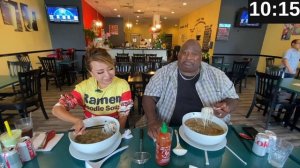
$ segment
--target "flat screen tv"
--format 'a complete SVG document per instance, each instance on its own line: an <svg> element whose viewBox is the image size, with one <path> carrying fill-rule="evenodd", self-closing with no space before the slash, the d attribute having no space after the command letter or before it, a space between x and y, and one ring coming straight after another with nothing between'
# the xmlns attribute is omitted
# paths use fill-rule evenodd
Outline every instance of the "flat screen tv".
<svg viewBox="0 0 300 168"><path fill-rule="evenodd" d="M55 23L79 23L79 12L77 7L75 6L61 6L47 5L46 8L46 10L48 18L49 21Z"/></svg>
<svg viewBox="0 0 300 168"><path fill-rule="evenodd" d="M248 9L244 7L244 8L239 9L236 14L235 23L235 27L239 27L252 28L260 28L261 26L261 24L259 23L249 23L249 18L248 20L249 15L248 13Z"/></svg>

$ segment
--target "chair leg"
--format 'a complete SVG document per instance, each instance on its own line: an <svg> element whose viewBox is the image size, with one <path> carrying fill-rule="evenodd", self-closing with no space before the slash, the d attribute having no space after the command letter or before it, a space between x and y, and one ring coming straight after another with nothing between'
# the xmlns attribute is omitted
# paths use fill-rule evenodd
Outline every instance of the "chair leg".
<svg viewBox="0 0 300 168"><path fill-rule="evenodd" d="M45 118L45 119L49 119L48 115L47 115L43 102L41 94L39 97L39 103L42 111Z"/></svg>
<svg viewBox="0 0 300 168"><path fill-rule="evenodd" d="M4 126L5 128L4 123L2 116L2 112L5 110L2 111L1 109L0 114L0 130L3 134L5 131Z"/></svg>
<svg viewBox="0 0 300 168"><path fill-rule="evenodd" d="M47 76L46 79L46 91L48 91L49 80Z"/></svg>
<svg viewBox="0 0 300 168"><path fill-rule="evenodd" d="M255 101L256 98L254 98L251 105L249 110L246 116L246 118L249 118L250 114L251 114L253 109L256 102Z"/></svg>

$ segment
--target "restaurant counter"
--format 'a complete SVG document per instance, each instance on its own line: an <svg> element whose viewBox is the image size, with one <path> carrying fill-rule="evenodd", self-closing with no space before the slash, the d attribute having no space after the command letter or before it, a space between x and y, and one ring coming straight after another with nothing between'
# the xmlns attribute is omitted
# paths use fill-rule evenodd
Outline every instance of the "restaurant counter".
<svg viewBox="0 0 300 168"><path fill-rule="evenodd" d="M114 60L117 53L127 53L130 55L128 56L133 56L133 54L157 54L157 57L162 57L162 61L164 62L167 62L167 50L165 49L154 49L138 48L115 48L107 50L108 52L112 57Z"/></svg>

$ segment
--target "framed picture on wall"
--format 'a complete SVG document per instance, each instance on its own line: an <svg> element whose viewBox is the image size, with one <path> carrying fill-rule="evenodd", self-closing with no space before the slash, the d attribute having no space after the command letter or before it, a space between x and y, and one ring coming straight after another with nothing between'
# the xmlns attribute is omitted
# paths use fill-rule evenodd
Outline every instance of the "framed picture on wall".
<svg viewBox="0 0 300 168"><path fill-rule="evenodd" d="M111 35L118 35L118 25L109 25L109 31Z"/></svg>
<svg viewBox="0 0 300 168"><path fill-rule="evenodd" d="M24 31L23 30L21 18L20 11L18 5L18 3L13 1L9 1L10 5L11 3L12 11L12 16L13 26L15 27L15 31L20 32Z"/></svg>
<svg viewBox="0 0 300 168"><path fill-rule="evenodd" d="M31 20L30 15L29 17L28 5L21 3L20 2L21 12L22 10L23 23L26 31L32 31L32 27Z"/></svg>
<svg viewBox="0 0 300 168"><path fill-rule="evenodd" d="M0 0L0 6L2 14L3 23L6 25L13 25L12 15L11 11L11 7L10 3L3 0Z"/></svg>
<svg viewBox="0 0 300 168"><path fill-rule="evenodd" d="M227 40L229 39L229 35L231 26L231 24L224 24L220 23L218 29L217 36L217 40Z"/></svg>

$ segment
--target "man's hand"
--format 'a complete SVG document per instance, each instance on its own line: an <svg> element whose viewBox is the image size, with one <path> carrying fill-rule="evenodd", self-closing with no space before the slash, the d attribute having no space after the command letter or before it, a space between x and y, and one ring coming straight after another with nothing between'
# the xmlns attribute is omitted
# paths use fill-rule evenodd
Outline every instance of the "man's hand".
<svg viewBox="0 0 300 168"><path fill-rule="evenodd" d="M222 102L218 102L220 103L215 104L214 108L213 106L215 116L219 118L224 118L228 113L229 115L230 109L226 102L224 101Z"/></svg>
<svg viewBox="0 0 300 168"><path fill-rule="evenodd" d="M154 120L154 121L148 123L148 134L152 139L156 139L157 135L159 134L160 128L162 124L162 122L158 120Z"/></svg>

